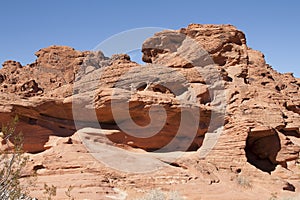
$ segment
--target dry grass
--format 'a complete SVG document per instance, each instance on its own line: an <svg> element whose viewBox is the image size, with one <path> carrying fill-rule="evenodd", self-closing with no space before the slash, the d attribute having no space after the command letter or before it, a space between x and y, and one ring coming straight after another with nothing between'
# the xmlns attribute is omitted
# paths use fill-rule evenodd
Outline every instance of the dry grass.
<svg viewBox="0 0 300 200"><path fill-rule="evenodd" d="M236 180L238 185L244 188L252 188L252 184L248 177L242 176L238 176Z"/></svg>
<svg viewBox="0 0 300 200"><path fill-rule="evenodd" d="M158 189L154 189L152 190L151 190L146 194L144 196L137 199L135 200L184 200L184 198L180 196L178 192L174 191L168 192L163 192L162 190Z"/></svg>

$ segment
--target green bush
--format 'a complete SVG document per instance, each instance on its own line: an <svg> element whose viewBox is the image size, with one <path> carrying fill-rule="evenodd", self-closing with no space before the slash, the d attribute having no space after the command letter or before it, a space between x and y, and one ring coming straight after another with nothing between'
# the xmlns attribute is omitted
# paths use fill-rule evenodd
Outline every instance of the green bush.
<svg viewBox="0 0 300 200"><path fill-rule="evenodd" d="M4 200L32 199L26 196L26 189L22 187L19 180L21 177L25 166L28 161L28 157L23 154L22 147L22 133L15 134L15 128L18 122L18 117L15 117L11 122L5 125L2 125L0 136L1 142L1 146L6 148L4 150L0 150L0 199ZM14 144L12 147L10 144L10 140Z"/></svg>

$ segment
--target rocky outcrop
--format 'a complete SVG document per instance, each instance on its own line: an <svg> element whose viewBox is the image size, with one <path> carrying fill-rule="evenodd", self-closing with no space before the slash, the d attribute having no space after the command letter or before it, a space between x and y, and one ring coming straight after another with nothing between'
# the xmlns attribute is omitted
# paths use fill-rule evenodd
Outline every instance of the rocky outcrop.
<svg viewBox="0 0 300 200"><path fill-rule="evenodd" d="M17 128L17 132L22 131L24 138L24 147L26 151L33 152L39 152L46 149L45 144L48 140L50 135L55 135L64 136L73 134L75 130L72 114L72 105L64 103L64 98L72 95L72 86L76 72L79 68L86 54L85 52L80 52L68 47L63 47L54 46L37 51L37 58L35 62L27 66L23 66L19 63L14 61L7 61L4 63L0 73L2 78L1 89L1 114L0 118L2 123L8 123L13 116L18 115L21 120Z"/></svg>
<svg viewBox="0 0 300 200"><path fill-rule="evenodd" d="M190 55L188 61L182 58L175 47L167 44L181 44L185 35L201 44L218 66L219 71L225 82L225 88L227 95L227 121L225 125L225 131L223 135L220 139L214 151L209 155L210 159L217 160L222 165L227 162L231 166L233 160L238 160L244 152L238 151L245 149L245 155L250 163L262 170L270 172L274 170L276 165L279 164L286 167L286 162L293 160L297 160L299 155L299 143L294 144L291 140L299 138L300 117L297 108L299 108L299 79L294 78L291 74L280 74L265 63L263 54L247 47L246 42L245 35L234 27L230 25L221 26L193 24L178 31L167 31L158 33L143 44L143 61L152 63L161 64L169 67L182 68L188 68L198 62ZM159 49L167 45L165 49ZM227 155L224 159L224 154Z"/></svg>
<svg viewBox="0 0 300 200"><path fill-rule="evenodd" d="M80 128L92 127L104 130L108 139L107 144L120 146L124 149L138 148L148 151L168 152L179 151L191 151L206 155L206 158L193 155L181 158L177 163L168 163L177 170L188 170L186 177L204 177L210 184L222 182L221 169L239 178L244 172L247 176L254 177L254 183L261 183L259 177L264 177L264 183L279 184L278 188L286 188L291 185L293 191L297 190L299 177L300 125L300 80L290 73L281 74L272 69L265 61L263 54L248 47L244 33L229 25L206 25L193 24L176 31L163 31L146 40L142 47L144 66L131 61L128 55L115 55L110 58L105 57L102 52L80 52L68 47L54 46L39 50L36 54L37 60L32 64L24 66L15 61L6 61L0 71L0 122L7 123L15 114L21 118L17 130L24 134L24 149L28 152L46 154L53 160L59 149L73 142L53 143L52 138L72 137L75 142L77 136L72 135ZM66 170L45 160L47 172L55 174L55 169ZM210 140L218 140L213 149L204 145ZM79 163L77 173L86 168ZM182 176L180 180L189 184L189 179ZM80 142L76 142L74 151L78 150ZM141 177L133 177L131 181L136 181ZM87 158L81 162L91 163ZM93 139L97 142L103 142L98 138ZM121 178L123 184L130 184ZM98 171L94 166L90 171ZM119 185L113 181L108 184ZM63 166L65 162L58 161Z"/></svg>

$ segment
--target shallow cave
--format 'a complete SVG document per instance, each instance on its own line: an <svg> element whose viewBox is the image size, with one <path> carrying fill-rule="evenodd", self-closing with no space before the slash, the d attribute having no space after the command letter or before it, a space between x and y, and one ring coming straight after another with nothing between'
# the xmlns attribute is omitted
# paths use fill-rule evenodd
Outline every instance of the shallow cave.
<svg viewBox="0 0 300 200"><path fill-rule="evenodd" d="M245 151L247 159L247 162L264 172L270 173L275 170L275 169L277 165L276 157L281 148L279 136L276 132L275 134L261 137L248 135L246 142Z"/></svg>
<svg viewBox="0 0 300 200"><path fill-rule="evenodd" d="M125 120L120 124L115 124L113 129L118 131L107 136L108 139L115 144L126 145L130 146L134 148L139 148L149 152L158 152L162 153L166 152L183 151L181 152L192 151L197 151L201 147L205 137L208 127L210 124L210 117L211 113L202 113L201 117L199 122L195 121L196 120L194 114L195 110L187 110L174 114L170 108L167 108L169 115L166 122L159 132L154 135L148 136L148 131L151 131L151 127L147 127L151 122L150 118L141 111L139 113L135 113L135 115L140 117L135 117L131 116L133 121L131 121L141 128L138 132L134 129L129 128L125 131L121 128L124 124L130 127L127 123L129 121ZM154 116L159 119L158 115ZM104 128L103 126L100 127Z"/></svg>

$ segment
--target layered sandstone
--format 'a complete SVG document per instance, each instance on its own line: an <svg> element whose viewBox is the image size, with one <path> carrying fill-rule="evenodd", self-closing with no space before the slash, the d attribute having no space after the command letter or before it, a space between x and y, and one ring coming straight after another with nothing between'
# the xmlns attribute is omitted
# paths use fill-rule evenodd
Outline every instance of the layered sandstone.
<svg viewBox="0 0 300 200"><path fill-rule="evenodd" d="M38 171L40 183L49 180L60 187L59 194L62 200L63 190L74 183L75 191L79 199L87 197L93 199L108 198L106 193L117 195L113 188L118 188L133 196L140 190L158 187L167 190L176 189L189 199L198 199L199 195L207 199L214 198L237 199L240 192L233 191L229 195L228 191L237 186L235 181L246 176L252 184L252 190L264 193L261 199L268 199L274 191L280 195L290 195L282 189L288 184L294 185L299 194L300 110L300 79L294 77L291 73L281 74L272 69L265 61L263 54L248 47L244 33L229 25L206 25L192 24L177 31L163 31L146 40L142 47L143 61L149 64L142 67L123 54L106 57L100 52L81 52L68 47L54 46L39 50L36 54L37 60L32 64L24 66L15 61L6 61L0 71L0 122L7 123L13 116L18 115L20 119L17 131L21 130L24 135L24 149L32 155L31 169ZM108 168L90 156L78 136L77 129L86 127L101 128L101 135L94 138L92 132L88 131L95 143L121 147L125 151L141 151L147 156L152 151L158 151L167 154L174 151L191 151L184 156L152 175L146 174L131 175ZM246 200L256 198L246 188L241 188ZM217 144L211 149L204 145L217 138ZM225 192L225 196L211 195L212 191ZM190 192L200 185L205 189L196 193ZM158 162L168 163L163 156ZM183 187L192 189L184 193ZM159 132L151 136L153 130ZM64 179L66 183L56 182ZM39 195L38 190L34 194Z"/></svg>

